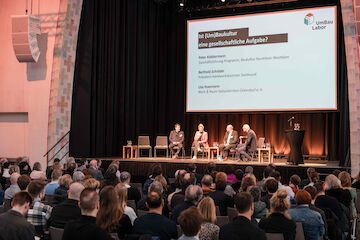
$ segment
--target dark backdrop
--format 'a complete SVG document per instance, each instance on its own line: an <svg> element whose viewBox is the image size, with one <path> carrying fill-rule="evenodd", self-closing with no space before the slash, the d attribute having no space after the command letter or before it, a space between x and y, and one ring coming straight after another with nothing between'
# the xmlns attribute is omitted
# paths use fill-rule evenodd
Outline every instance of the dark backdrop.
<svg viewBox="0 0 360 240"><path fill-rule="evenodd" d="M339 28L339 67L338 71L339 87L339 112L293 113L271 113L185 114L186 59L185 26L185 18L190 16L186 13L178 13L177 1L169 1L165 4L158 4L151 0L86 0L83 5L78 42L74 81L70 142L70 155L80 157L91 157L120 156L121 147L128 140L135 142L138 135L150 135L153 145L157 135L167 135L175 122L180 122L185 130L187 150L191 144L191 140L198 123L202 122L209 133L209 143L222 139L227 124L232 123L237 130L241 130L241 125L248 122L259 136L264 136L274 147L276 153L288 153L289 149L285 139L284 130L288 127L287 119L294 115L296 119L306 131L303 148L304 154L327 155L330 160L340 160L342 165L348 156L349 148L349 121L346 67L342 25ZM235 10L240 14L245 12L270 10L269 6ZM225 11L192 14L196 17L230 14ZM271 6L271 8L301 7L298 2L292 5ZM316 96L311 96L304 93L304 97L316 100ZM281 92L274 93L274 97L282 98ZM217 99L209 99L208 101L217 101ZM302 1L301 5L309 5ZM339 13L339 21L341 24L341 17Z"/></svg>

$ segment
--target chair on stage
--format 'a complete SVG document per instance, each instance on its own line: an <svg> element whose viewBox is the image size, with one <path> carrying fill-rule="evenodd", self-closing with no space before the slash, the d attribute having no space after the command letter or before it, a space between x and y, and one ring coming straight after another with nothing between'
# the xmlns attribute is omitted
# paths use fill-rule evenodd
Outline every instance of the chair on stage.
<svg viewBox="0 0 360 240"><path fill-rule="evenodd" d="M210 154L210 150L208 148L200 147L200 151L199 149L198 154L201 153L202 158L204 158L207 153L207 156L211 155ZM191 147L191 153L190 157L191 157L193 156L195 147Z"/></svg>
<svg viewBox="0 0 360 240"><path fill-rule="evenodd" d="M156 141L156 146L154 148L154 156L156 159L157 155L157 150L165 150L166 152L166 158L168 158L168 149L169 151L168 144L168 137L166 136L157 136Z"/></svg>
<svg viewBox="0 0 360 240"><path fill-rule="evenodd" d="M137 148L138 154L137 154L140 159L141 155L141 150L148 150L149 152L149 153L148 157L152 158L152 148L150 144L150 140L149 136L138 136L138 144Z"/></svg>

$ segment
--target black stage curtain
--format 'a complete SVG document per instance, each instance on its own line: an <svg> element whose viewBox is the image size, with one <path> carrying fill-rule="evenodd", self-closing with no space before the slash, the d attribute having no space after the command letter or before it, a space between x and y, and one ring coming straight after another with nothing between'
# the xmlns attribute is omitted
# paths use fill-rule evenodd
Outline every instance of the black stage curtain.
<svg viewBox="0 0 360 240"><path fill-rule="evenodd" d="M346 65L342 25L339 28L339 73L339 112L293 113L273 113L185 114L185 98L186 74L185 59L186 47L185 14L178 12L177 1L169 1L163 5L150 0L85 0L83 6L79 34L74 80L70 142L70 155L80 157L105 157L120 156L121 147L128 140L135 142L138 135L150 135L153 146L157 135L168 135L175 122L180 122L185 132L188 153L198 123L203 123L209 134L209 143L221 141L227 124L232 123L237 130L241 130L242 123L249 123L259 136L263 136L271 143L276 153L289 153L289 148L285 138L284 130L288 128L287 118L294 116L306 131L303 148L304 154L327 155L330 160L339 160L341 165L348 159L349 145L349 119ZM304 93L304 97L316 100L316 96L310 96ZM280 93L274 93L274 97L282 97ZM208 101L217 101L217 99L208 99Z"/></svg>

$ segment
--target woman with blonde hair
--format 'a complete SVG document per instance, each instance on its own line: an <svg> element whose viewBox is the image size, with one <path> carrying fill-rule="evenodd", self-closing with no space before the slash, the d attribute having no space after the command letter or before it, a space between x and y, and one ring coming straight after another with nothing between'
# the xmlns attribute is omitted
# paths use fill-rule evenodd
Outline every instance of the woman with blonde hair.
<svg viewBox="0 0 360 240"><path fill-rule="evenodd" d="M164 176L160 175L159 175L155 177L154 181L157 181L161 183L163 187L163 196L165 196L165 198L168 194L168 187L167 182Z"/></svg>
<svg viewBox="0 0 360 240"><path fill-rule="evenodd" d="M61 176L59 180L59 186L56 190L55 188L54 197L54 205L62 203L66 198L67 200L69 187L72 182L72 177L68 174L64 174L66 175Z"/></svg>
<svg viewBox="0 0 360 240"><path fill-rule="evenodd" d="M192 146L194 150L193 160L197 159L197 152L202 150L203 147L203 150L208 148L209 147L208 140L208 134L205 130L204 132L204 126L201 122L198 126L198 131L196 131L194 138L194 140Z"/></svg>
<svg viewBox="0 0 360 240"><path fill-rule="evenodd" d="M357 193L356 189L352 187L351 177L349 173L345 171L342 171L338 176L339 179L341 183L342 188L349 191L351 195L351 201L350 208L352 216L354 219L357 217L357 211L356 207L357 197Z"/></svg>
<svg viewBox="0 0 360 240"><path fill-rule="evenodd" d="M296 225L295 221L291 220L291 218L288 212L290 208L290 201L288 193L285 189L280 189L270 198L270 214L268 218L262 219L259 223L259 227L267 233L282 233L284 237L284 240L294 240L296 231Z"/></svg>
<svg viewBox="0 0 360 240"><path fill-rule="evenodd" d="M199 239L202 240L218 240L220 228L216 225L215 226L216 220L216 209L215 204L212 198L208 197L205 197L199 202L198 207L199 211L201 214L203 218L203 222L201 226L201 229L199 233Z"/></svg>
<svg viewBox="0 0 360 240"><path fill-rule="evenodd" d="M127 188L125 184L123 183L118 183L115 187L115 191L117 192L119 200L119 207L130 219L133 226L135 220L137 217L136 213L135 212L131 207L127 206Z"/></svg>
<svg viewBox="0 0 360 240"><path fill-rule="evenodd" d="M100 186L101 185L99 181L94 178L89 178L85 179L83 184L85 188L88 188L96 190L98 192L99 192Z"/></svg>

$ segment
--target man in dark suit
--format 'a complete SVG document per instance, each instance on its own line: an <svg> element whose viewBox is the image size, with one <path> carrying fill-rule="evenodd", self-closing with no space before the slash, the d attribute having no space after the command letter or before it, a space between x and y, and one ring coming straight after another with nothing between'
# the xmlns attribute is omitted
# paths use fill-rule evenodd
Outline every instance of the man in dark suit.
<svg viewBox="0 0 360 240"><path fill-rule="evenodd" d="M89 166L90 164L89 171L92 177L99 181L102 181L104 178L102 173L100 169L99 170L98 161L96 159L92 159L94 160L91 160Z"/></svg>
<svg viewBox="0 0 360 240"><path fill-rule="evenodd" d="M247 138L245 143L244 144L240 143L237 145L236 150L236 158L243 158L246 160L250 160L252 159L251 155L256 151L257 147L257 138L255 133L250 127L248 124L244 124L242 128L245 133L247 134Z"/></svg>
<svg viewBox="0 0 360 240"><path fill-rule="evenodd" d="M227 160L229 152L231 149L235 149L238 142L238 132L234 130L232 125L227 125L226 130L226 132L224 136L223 142L224 143L219 146L220 151L222 154L223 160Z"/></svg>
<svg viewBox="0 0 360 240"><path fill-rule="evenodd" d="M184 132L180 130L181 128L180 124L176 122L175 126L175 130L172 130L170 133L169 137L170 145L169 143L169 148L172 153L173 156L172 157L173 159L178 158L179 153L183 147L184 136Z"/></svg>
<svg viewBox="0 0 360 240"><path fill-rule="evenodd" d="M266 236L265 232L264 232L251 222L251 216L253 215L254 207L253 198L248 192L242 192L235 195L234 200L236 208L240 214L232 220L233 221L221 227L219 235L219 240L226 240L230 239L235 240L265 240Z"/></svg>

